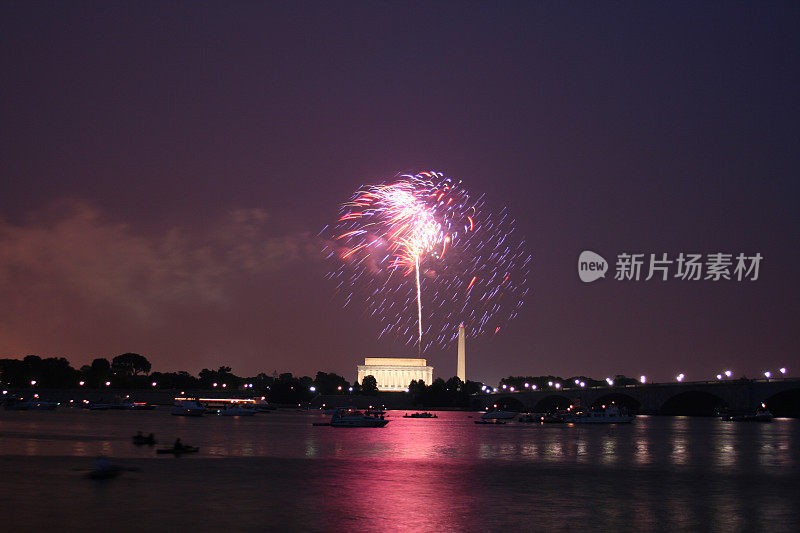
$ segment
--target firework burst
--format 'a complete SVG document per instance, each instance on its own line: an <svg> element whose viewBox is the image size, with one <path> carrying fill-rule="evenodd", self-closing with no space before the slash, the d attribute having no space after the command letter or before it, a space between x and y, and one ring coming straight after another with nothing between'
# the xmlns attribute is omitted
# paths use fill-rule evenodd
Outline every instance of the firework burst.
<svg viewBox="0 0 800 533"><path fill-rule="evenodd" d="M531 257L514 231L514 223L504 208L495 214L485 207L483 195L473 198L459 182L434 171L400 176L389 183L361 188L342 208L337 223L323 230L326 252L334 267L329 275L336 283L337 291L345 295L345 305L358 306L380 322L380 336L392 334L408 344L418 344L420 351L434 345L444 347L456 338L459 324L464 324L471 336L497 333L501 327L516 316L526 296Z"/></svg>

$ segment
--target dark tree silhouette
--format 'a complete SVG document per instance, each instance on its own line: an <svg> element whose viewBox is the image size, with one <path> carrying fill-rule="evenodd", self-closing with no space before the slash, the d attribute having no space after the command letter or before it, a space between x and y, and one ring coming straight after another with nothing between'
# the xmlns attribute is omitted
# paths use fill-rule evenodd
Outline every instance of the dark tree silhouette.
<svg viewBox="0 0 800 533"><path fill-rule="evenodd" d="M111 367L114 372L118 374L130 376L131 375L138 375L139 373L148 374L151 368L151 365L147 358L141 355L134 353L125 353L115 357L112 361Z"/></svg>
<svg viewBox="0 0 800 533"><path fill-rule="evenodd" d="M367 375L369 376L364 377L361 384L362 394L367 395L378 395L377 381L375 377L371 375Z"/></svg>

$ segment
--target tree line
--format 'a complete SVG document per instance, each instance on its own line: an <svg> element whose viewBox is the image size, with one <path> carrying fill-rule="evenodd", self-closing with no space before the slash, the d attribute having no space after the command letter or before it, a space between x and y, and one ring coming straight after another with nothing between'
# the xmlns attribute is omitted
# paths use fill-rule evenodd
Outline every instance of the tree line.
<svg viewBox="0 0 800 533"><path fill-rule="evenodd" d="M76 370L65 357L44 358L31 354L21 359L0 358L0 383L7 388L69 389L76 388L101 389L105 388L144 389L208 390L227 395L241 395L264 396L268 401L278 403L308 403L318 395L351 394L373 396L379 394L374 376L366 376L360 384L356 381L351 382L338 374L319 371L314 377L306 376L298 377L289 372L271 376L263 373L248 377L235 375L229 366L201 370L197 376L185 371L167 372L151 372L151 363L144 356L134 353L125 353L115 357L110 361L105 358L98 358ZM411 382L408 392L417 406L468 406L470 395L480 390L481 383L469 381L465 384L456 376L446 381L438 377L430 386L420 380Z"/></svg>

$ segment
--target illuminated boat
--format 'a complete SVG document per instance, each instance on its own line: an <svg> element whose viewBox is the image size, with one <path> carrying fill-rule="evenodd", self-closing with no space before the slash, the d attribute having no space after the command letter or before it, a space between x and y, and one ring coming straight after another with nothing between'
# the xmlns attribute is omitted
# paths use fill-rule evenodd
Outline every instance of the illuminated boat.
<svg viewBox="0 0 800 533"><path fill-rule="evenodd" d="M774 417L763 403L761 407L753 414L729 415L721 417L723 421L733 421L756 422L772 422Z"/></svg>
<svg viewBox="0 0 800 533"><path fill-rule="evenodd" d="M410 414L405 414L404 413L403 418L438 418L438 416L429 412L415 412Z"/></svg>
<svg viewBox="0 0 800 533"><path fill-rule="evenodd" d="M194 417L201 416L205 413L206 409L197 399L190 399L176 398L175 403L171 411L171 415L180 416L190 416Z"/></svg>
<svg viewBox="0 0 800 533"><path fill-rule="evenodd" d="M330 423L331 427L385 427L390 421L378 417L368 415L360 411L341 410L332 416Z"/></svg>
<svg viewBox="0 0 800 533"><path fill-rule="evenodd" d="M199 398L200 403L206 408L206 412L216 414L223 416L252 416L256 414L256 400L252 399L232 398Z"/></svg>
<svg viewBox="0 0 800 533"><path fill-rule="evenodd" d="M630 423L635 417L629 414L625 408L620 409L615 405L610 405L601 410L596 410L582 413L566 418L566 422L578 424L601 424Z"/></svg>

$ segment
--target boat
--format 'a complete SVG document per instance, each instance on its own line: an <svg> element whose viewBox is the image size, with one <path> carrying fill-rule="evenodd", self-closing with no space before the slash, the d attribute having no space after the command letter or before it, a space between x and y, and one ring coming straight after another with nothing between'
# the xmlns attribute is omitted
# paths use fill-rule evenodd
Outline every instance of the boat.
<svg viewBox="0 0 800 533"><path fill-rule="evenodd" d="M138 446L143 445L153 445L157 442L154 437L155 436L151 433L147 436L140 434L134 435L132 438L133 444Z"/></svg>
<svg viewBox="0 0 800 533"><path fill-rule="evenodd" d="M192 399L176 399L175 403L171 411L171 414L177 416L189 416L196 417L201 416L205 413L206 409L199 401Z"/></svg>
<svg viewBox="0 0 800 533"><path fill-rule="evenodd" d="M502 419L483 419L481 420L475 420L474 423L480 425L505 425L506 421Z"/></svg>
<svg viewBox="0 0 800 533"><path fill-rule="evenodd" d="M199 447L190 446L186 446L176 447L174 446L169 448L160 448L156 450L157 454L172 454L177 456L188 453L195 453L199 451Z"/></svg>
<svg viewBox="0 0 800 533"><path fill-rule="evenodd" d="M128 408L131 410L155 410L156 406L147 402L132 402Z"/></svg>
<svg viewBox="0 0 800 533"><path fill-rule="evenodd" d="M433 414L428 412L416 412L414 413L409 414L405 414L404 413L403 418L438 418L437 414Z"/></svg>
<svg viewBox="0 0 800 533"><path fill-rule="evenodd" d="M270 404L264 400L255 400L255 408L257 412L267 412L277 410L277 406Z"/></svg>
<svg viewBox="0 0 800 533"><path fill-rule="evenodd" d="M601 410L594 410L581 413L565 418L566 422L578 424L601 424L624 423L631 423L635 416L629 414L626 408L619 409L616 405L607 406Z"/></svg>
<svg viewBox="0 0 800 533"><path fill-rule="evenodd" d="M514 419L518 414L518 412L514 411L493 410L482 414L481 418L485 420L496 420L500 419L503 420L507 420Z"/></svg>
<svg viewBox="0 0 800 533"><path fill-rule="evenodd" d="M390 422L380 417L368 415L361 411L341 410L332 416L330 423L331 427L384 427Z"/></svg>
<svg viewBox="0 0 800 533"><path fill-rule="evenodd" d="M216 411L218 415L225 416L252 416L256 414L256 410L254 408L250 408L239 406L233 406L222 409Z"/></svg>
<svg viewBox="0 0 800 533"><path fill-rule="evenodd" d="M774 417L770 411L762 403L762 407L755 411L755 413L732 415L727 415L720 418L724 421L733 421L756 422L772 422Z"/></svg>
<svg viewBox="0 0 800 533"><path fill-rule="evenodd" d="M547 413L541 416L541 423L564 423L568 420L563 414L557 412L555 413Z"/></svg>

